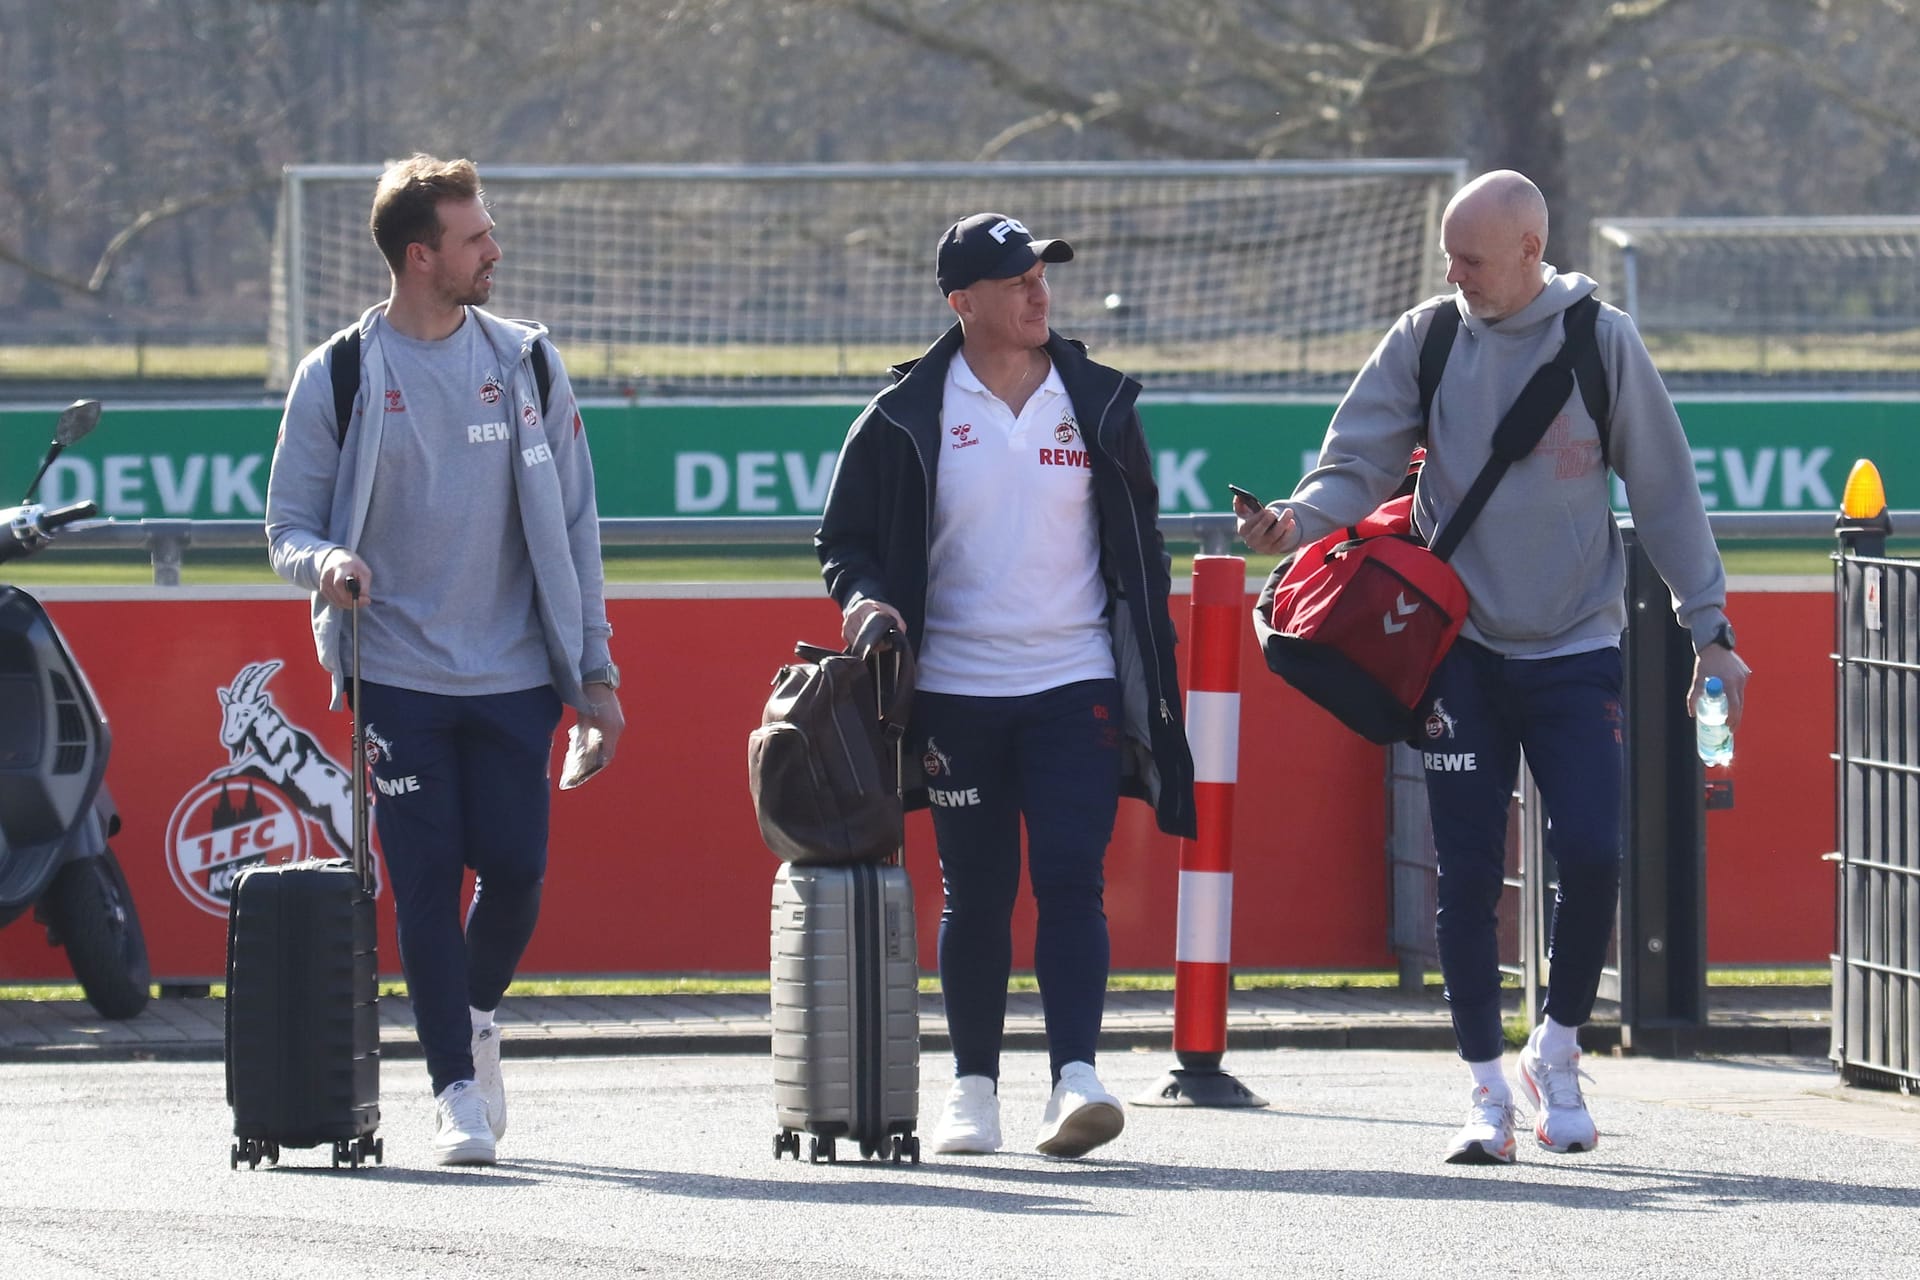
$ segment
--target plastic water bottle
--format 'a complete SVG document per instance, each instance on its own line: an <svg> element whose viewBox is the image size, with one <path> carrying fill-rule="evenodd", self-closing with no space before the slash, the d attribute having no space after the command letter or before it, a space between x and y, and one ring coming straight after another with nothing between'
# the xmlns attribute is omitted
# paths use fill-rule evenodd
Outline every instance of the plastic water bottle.
<svg viewBox="0 0 1920 1280"><path fill-rule="evenodd" d="M1697 750L1703 765L1724 766L1731 764L1733 757L1732 733L1728 725L1728 702L1719 677L1708 677L1695 708Z"/></svg>

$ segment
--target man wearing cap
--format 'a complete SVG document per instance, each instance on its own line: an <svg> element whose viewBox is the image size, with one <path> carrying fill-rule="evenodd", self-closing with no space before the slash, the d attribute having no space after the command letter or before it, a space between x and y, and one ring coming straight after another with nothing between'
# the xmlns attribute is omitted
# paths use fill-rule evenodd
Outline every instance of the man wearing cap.
<svg viewBox="0 0 1920 1280"><path fill-rule="evenodd" d="M908 806L930 805L945 889L938 957L956 1075L933 1139L936 1154L988 1153L1002 1146L997 1087L1024 823L1037 923L1033 958L1043 1003L1053 1084L1036 1143L1042 1154L1075 1158L1115 1138L1124 1126L1122 1107L1093 1070L1109 963L1102 866L1122 793L1153 803L1162 830L1194 835L1193 769L1182 720L1169 604L1170 566L1157 525L1158 495L1136 404L1140 386L1050 330L1047 267L1074 258L1064 240L1035 240L1019 220L984 212L954 223L938 242L937 283L958 321L918 359L904 364L852 425L837 464L815 544L849 644L873 615L885 616L916 651L918 686L906 744Z"/></svg>

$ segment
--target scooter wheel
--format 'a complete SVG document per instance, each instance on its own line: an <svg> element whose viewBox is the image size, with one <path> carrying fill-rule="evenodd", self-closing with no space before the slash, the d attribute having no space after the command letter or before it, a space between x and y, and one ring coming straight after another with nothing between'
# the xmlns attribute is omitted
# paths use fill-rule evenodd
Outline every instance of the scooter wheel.
<svg viewBox="0 0 1920 1280"><path fill-rule="evenodd" d="M57 934L88 1001L103 1018L120 1020L134 1017L146 1008L150 998L150 964L144 935L126 879L110 847L98 856L81 857L63 867L43 896L40 904L53 932Z"/></svg>

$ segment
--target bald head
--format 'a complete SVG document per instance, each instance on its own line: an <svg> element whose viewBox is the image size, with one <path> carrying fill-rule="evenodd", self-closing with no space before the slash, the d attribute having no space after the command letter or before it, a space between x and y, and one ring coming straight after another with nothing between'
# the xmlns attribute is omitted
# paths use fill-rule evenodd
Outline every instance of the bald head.
<svg viewBox="0 0 1920 1280"><path fill-rule="evenodd" d="M1450 200L1442 219L1442 246L1449 262L1448 281L1457 287L1469 313L1488 322L1498 321L1526 306L1543 288L1541 265L1547 240L1548 214L1545 198L1530 180L1514 170L1498 170L1483 174L1466 185Z"/></svg>
<svg viewBox="0 0 1920 1280"><path fill-rule="evenodd" d="M1477 177L1460 189L1449 202L1445 214L1450 217L1457 212L1502 220L1518 232L1531 232L1539 238L1542 254L1548 239L1549 214L1544 196L1530 179L1514 170L1495 170Z"/></svg>

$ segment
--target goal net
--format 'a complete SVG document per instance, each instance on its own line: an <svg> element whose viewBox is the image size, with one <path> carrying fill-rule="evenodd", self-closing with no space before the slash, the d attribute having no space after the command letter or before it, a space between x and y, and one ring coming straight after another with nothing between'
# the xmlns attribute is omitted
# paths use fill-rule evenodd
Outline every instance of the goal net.
<svg viewBox="0 0 1920 1280"><path fill-rule="evenodd" d="M1920 384L1920 217L1800 218L1710 218L1598 219L1593 225L1593 258L1604 298L1632 313L1667 383L1676 389L1709 390L1731 386L1784 390L1911 389Z"/></svg>
<svg viewBox="0 0 1920 1280"><path fill-rule="evenodd" d="M918 353L952 321L932 275L935 243L948 224L973 212L996 209L1076 246L1076 261L1052 269L1054 328L1159 390L1299 390L1343 387L1396 314L1445 286L1437 254L1439 212L1465 172L1459 161L1307 163L502 167L481 169L504 252L490 307L547 323L575 380L589 393L646 396L819 392L870 395L892 364ZM377 166L289 168L286 172L275 263L271 332L274 385L283 387L299 359L388 291L387 273L366 229Z"/></svg>

